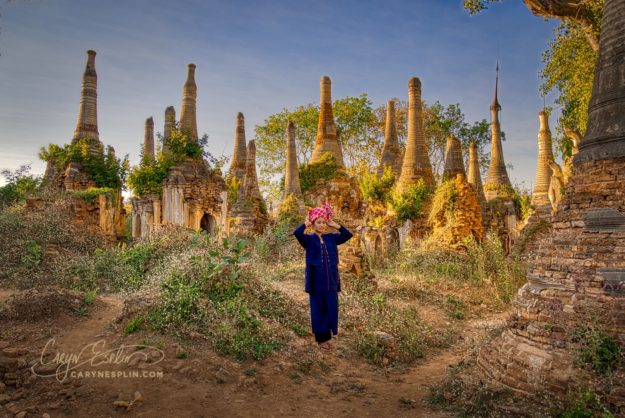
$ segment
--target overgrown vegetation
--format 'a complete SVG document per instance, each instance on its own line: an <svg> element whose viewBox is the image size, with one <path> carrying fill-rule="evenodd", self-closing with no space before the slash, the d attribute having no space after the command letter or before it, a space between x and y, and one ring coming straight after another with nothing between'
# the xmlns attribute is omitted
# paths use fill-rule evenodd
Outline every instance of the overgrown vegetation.
<svg viewBox="0 0 625 418"><path fill-rule="evenodd" d="M300 183L302 192L305 192L315 186L318 180L327 180L336 177L338 169L335 157L330 153L326 153L320 158L318 162L300 165L299 168Z"/></svg>
<svg viewBox="0 0 625 418"><path fill-rule="evenodd" d="M128 158L127 156L122 159L117 158L112 147L108 146L105 154L102 143L97 140L85 137L78 140L72 144L66 144L61 147L55 144L49 144L48 147L42 147L39 153L39 157L44 161L53 163L58 170L64 170L70 162L75 162L81 164L91 179L95 183L97 187L104 188L118 189L123 186L128 168Z"/></svg>
<svg viewBox="0 0 625 418"><path fill-rule="evenodd" d="M170 168L181 162L186 158L202 158L205 154L204 147L208 139L206 135L196 141L191 139L177 128L173 128L171 136L167 141L167 148L166 152L158 151L155 160L142 154L141 163L130 170L127 181L129 188L133 190L134 194L139 197L150 195L155 195L159 196L162 194L163 182L169 173Z"/></svg>
<svg viewBox="0 0 625 418"><path fill-rule="evenodd" d="M0 174L5 178L6 184L0 188L0 210L8 208L11 206L24 201L27 195L38 191L41 187L41 178L38 176L30 175L29 173L31 168L30 164L25 164L13 171L7 169L0 171Z"/></svg>
<svg viewBox="0 0 625 418"><path fill-rule="evenodd" d="M425 200L431 195L432 191L423 181L421 178L417 183L409 185L402 191L396 190L392 193L390 205L395 212L397 216L398 221L402 222L408 220L414 220L420 215L422 206Z"/></svg>
<svg viewBox="0 0 625 418"><path fill-rule="evenodd" d="M396 180L391 168L390 166L385 166L381 177L378 177L376 173L372 172L367 172L359 178L359 186L364 199L385 203L389 202L392 196L391 192Z"/></svg>

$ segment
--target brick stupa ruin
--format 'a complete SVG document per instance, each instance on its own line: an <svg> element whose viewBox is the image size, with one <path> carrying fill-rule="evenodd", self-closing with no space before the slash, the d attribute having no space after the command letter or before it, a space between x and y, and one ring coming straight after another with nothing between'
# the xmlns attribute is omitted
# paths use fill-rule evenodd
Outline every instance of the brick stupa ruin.
<svg viewBox="0 0 625 418"><path fill-rule="evenodd" d="M328 76L322 76L320 82L320 107L316 139L310 162L311 163L319 162L326 153L330 153L335 157L337 166L341 169L345 167L343 157L342 150L338 138L332 110L331 81Z"/></svg>
<svg viewBox="0 0 625 418"><path fill-rule="evenodd" d="M475 141L471 141L469 148L469 158L468 181L471 185L472 184L477 194L478 200L483 208L486 201L480 171L480 163L476 145Z"/></svg>
<svg viewBox="0 0 625 418"><path fill-rule="evenodd" d="M225 182L219 173L211 169L201 155L195 157L185 156L177 164L170 168L167 176L163 182L163 187L160 194L137 196L132 199L133 210L132 235L135 238L147 236L150 232L159 227L168 224L182 226L196 230L214 231L218 228L223 228L225 224L226 199ZM197 87L195 83L195 64L189 64L186 81L183 88L183 96L180 126L180 132L193 142L198 142L196 110ZM171 152L168 145L175 125L175 110L171 106L166 109L163 142L163 152ZM154 155L154 142L148 130L153 129L146 123L144 146L144 153Z"/></svg>
<svg viewBox="0 0 625 418"><path fill-rule="evenodd" d="M418 78L414 77L409 80L408 121L408 136L406 150L403 158L401 172L398 183L399 190L403 190L422 179L426 185L434 187L435 182L426 144L424 131L421 94L421 83Z"/></svg>
<svg viewBox="0 0 625 418"><path fill-rule="evenodd" d="M235 141L234 150L228 176L232 178L236 178L241 185L245 176L247 161L247 145L245 131L245 120L244 115L239 111L236 116Z"/></svg>
<svg viewBox="0 0 625 418"><path fill-rule="evenodd" d="M531 200L531 204L538 210L545 208L550 209L550 203L548 195L552 171L549 163L554 161L552 146L552 138L548 123L548 115L544 110L538 113L540 126L538 136L538 153L536 175Z"/></svg>
<svg viewBox="0 0 625 418"><path fill-rule="evenodd" d="M287 125L287 133L286 137L287 141L286 150L285 175L285 179L283 199L285 199L292 194L296 197L301 197L302 195L299 175L299 171L295 138L295 128L293 122L289 121Z"/></svg>
<svg viewBox="0 0 625 418"><path fill-rule="evenodd" d="M261 234L268 223L269 218L265 202L260 192L257 175L256 166L256 148L254 140L249 140L246 152L247 158L245 176L238 190L237 200L230 214L231 218L229 231L240 234Z"/></svg>
<svg viewBox="0 0 625 418"><path fill-rule="evenodd" d="M102 234L110 241L116 241L122 237L125 219L125 211L122 204L121 186L109 193L98 194L95 200L76 197L71 198L71 210L73 221L94 232ZM96 52L90 49L87 53L87 63L83 74L77 123L72 139L71 144L75 145L82 141L86 141L89 155L104 157L104 146L99 136L97 113L97 75L95 65ZM62 192L79 192L99 187L81 162L71 161L64 167L57 167L57 161L53 158L48 161L44 181L50 190ZM109 158L115 158L115 153L113 148L109 146L107 152Z"/></svg>
<svg viewBox="0 0 625 418"><path fill-rule="evenodd" d="M398 140L396 116L395 111L395 103L392 99L387 102L385 130L384 133L384 141L382 153L377 173L378 177L382 177L385 167L390 167L396 179L400 178L402 162L402 155Z"/></svg>
<svg viewBox="0 0 625 418"><path fill-rule="evenodd" d="M562 397L578 384L588 384L575 379L588 379L590 375L581 372L576 363L578 349L571 338L575 329L599 328L623 349L625 345L625 257L625 124L623 120L625 107L625 48L625 3L621 0L606 0L603 13L599 53L588 114L588 127L574 160L574 174L566 185L564 197L552 222L552 230L538 239L527 272L527 283L518 291L506 331L481 349L477 363L491 380L521 393L542 394L547 393ZM610 392L604 395L607 402L621 401L625 385L622 379L614 379Z"/></svg>
<svg viewBox="0 0 625 418"><path fill-rule="evenodd" d="M498 101L498 78L499 68L497 64L497 70L494 98L490 107L491 117L491 147L490 162L488 174L484 187L487 200L491 200L500 196L503 189L512 187L508 175L504 160L499 119L499 113L501 110L501 106Z"/></svg>
<svg viewBox="0 0 625 418"><path fill-rule="evenodd" d="M464 166L461 143L459 139L453 136L448 136L446 142L446 147L444 164L443 179L444 181L450 179L455 179L457 174L461 174L466 177L466 174Z"/></svg>

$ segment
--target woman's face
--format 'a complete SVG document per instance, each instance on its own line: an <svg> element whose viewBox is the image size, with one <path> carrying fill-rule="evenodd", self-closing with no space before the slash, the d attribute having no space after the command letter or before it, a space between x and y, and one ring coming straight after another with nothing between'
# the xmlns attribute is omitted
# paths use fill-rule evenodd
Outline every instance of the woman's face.
<svg viewBox="0 0 625 418"><path fill-rule="evenodd" d="M313 226L315 232L321 233L326 232L327 228L327 224L326 220L322 218L319 218L314 221Z"/></svg>

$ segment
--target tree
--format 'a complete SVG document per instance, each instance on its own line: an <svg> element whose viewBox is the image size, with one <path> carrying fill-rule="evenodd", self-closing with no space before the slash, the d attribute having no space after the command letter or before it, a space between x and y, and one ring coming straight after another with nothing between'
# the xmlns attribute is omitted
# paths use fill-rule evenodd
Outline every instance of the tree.
<svg viewBox="0 0 625 418"><path fill-rule="evenodd" d="M29 174L31 168L31 164L24 164L14 171L6 169L1 170L0 173L6 180L6 184L0 188L0 209L5 209L25 199L28 193L36 192L41 186L42 180L40 176L34 176Z"/></svg>

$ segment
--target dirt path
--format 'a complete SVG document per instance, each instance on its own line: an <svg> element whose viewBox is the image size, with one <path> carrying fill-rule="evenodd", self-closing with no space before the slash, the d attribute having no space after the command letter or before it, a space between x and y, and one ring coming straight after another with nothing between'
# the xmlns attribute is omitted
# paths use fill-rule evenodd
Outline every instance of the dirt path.
<svg viewBox="0 0 625 418"><path fill-rule="evenodd" d="M314 351L313 357L327 369L322 373L304 373L278 353L261 362L238 362L219 356L202 346L186 348L186 358L176 359L176 351L181 349L174 340L141 332L125 336L116 320L123 308L123 299L118 295L100 297L87 316L63 315L45 327L49 330L48 337L40 328L21 333L24 338L18 345L29 347L31 358L35 358L52 335L56 340L56 351L67 353L78 353L93 343L99 343L102 350L145 342L162 347L164 358L159 362L158 349L130 350L136 360L116 365L109 364L97 367L86 366L74 370L99 370L162 373L162 377L68 378L63 384L42 376L17 405L36 412L25 417L38 416L47 412L50 416L91 417L127 416L140 417L199 417L298 416L428 417L446 417L452 415L430 409L423 402L429 392L429 387L443 379L449 367L461 360L469 348L490 329L504 321L501 314L481 320L465 321L461 341L450 348L428 357L418 364L402 372L389 373L368 364L361 358L345 355L347 350L340 337L335 340L338 351L334 354L321 353L310 338L299 338L293 343L303 352ZM114 403L131 401L137 391L141 398L128 409ZM143 361L149 355L151 360Z"/></svg>

